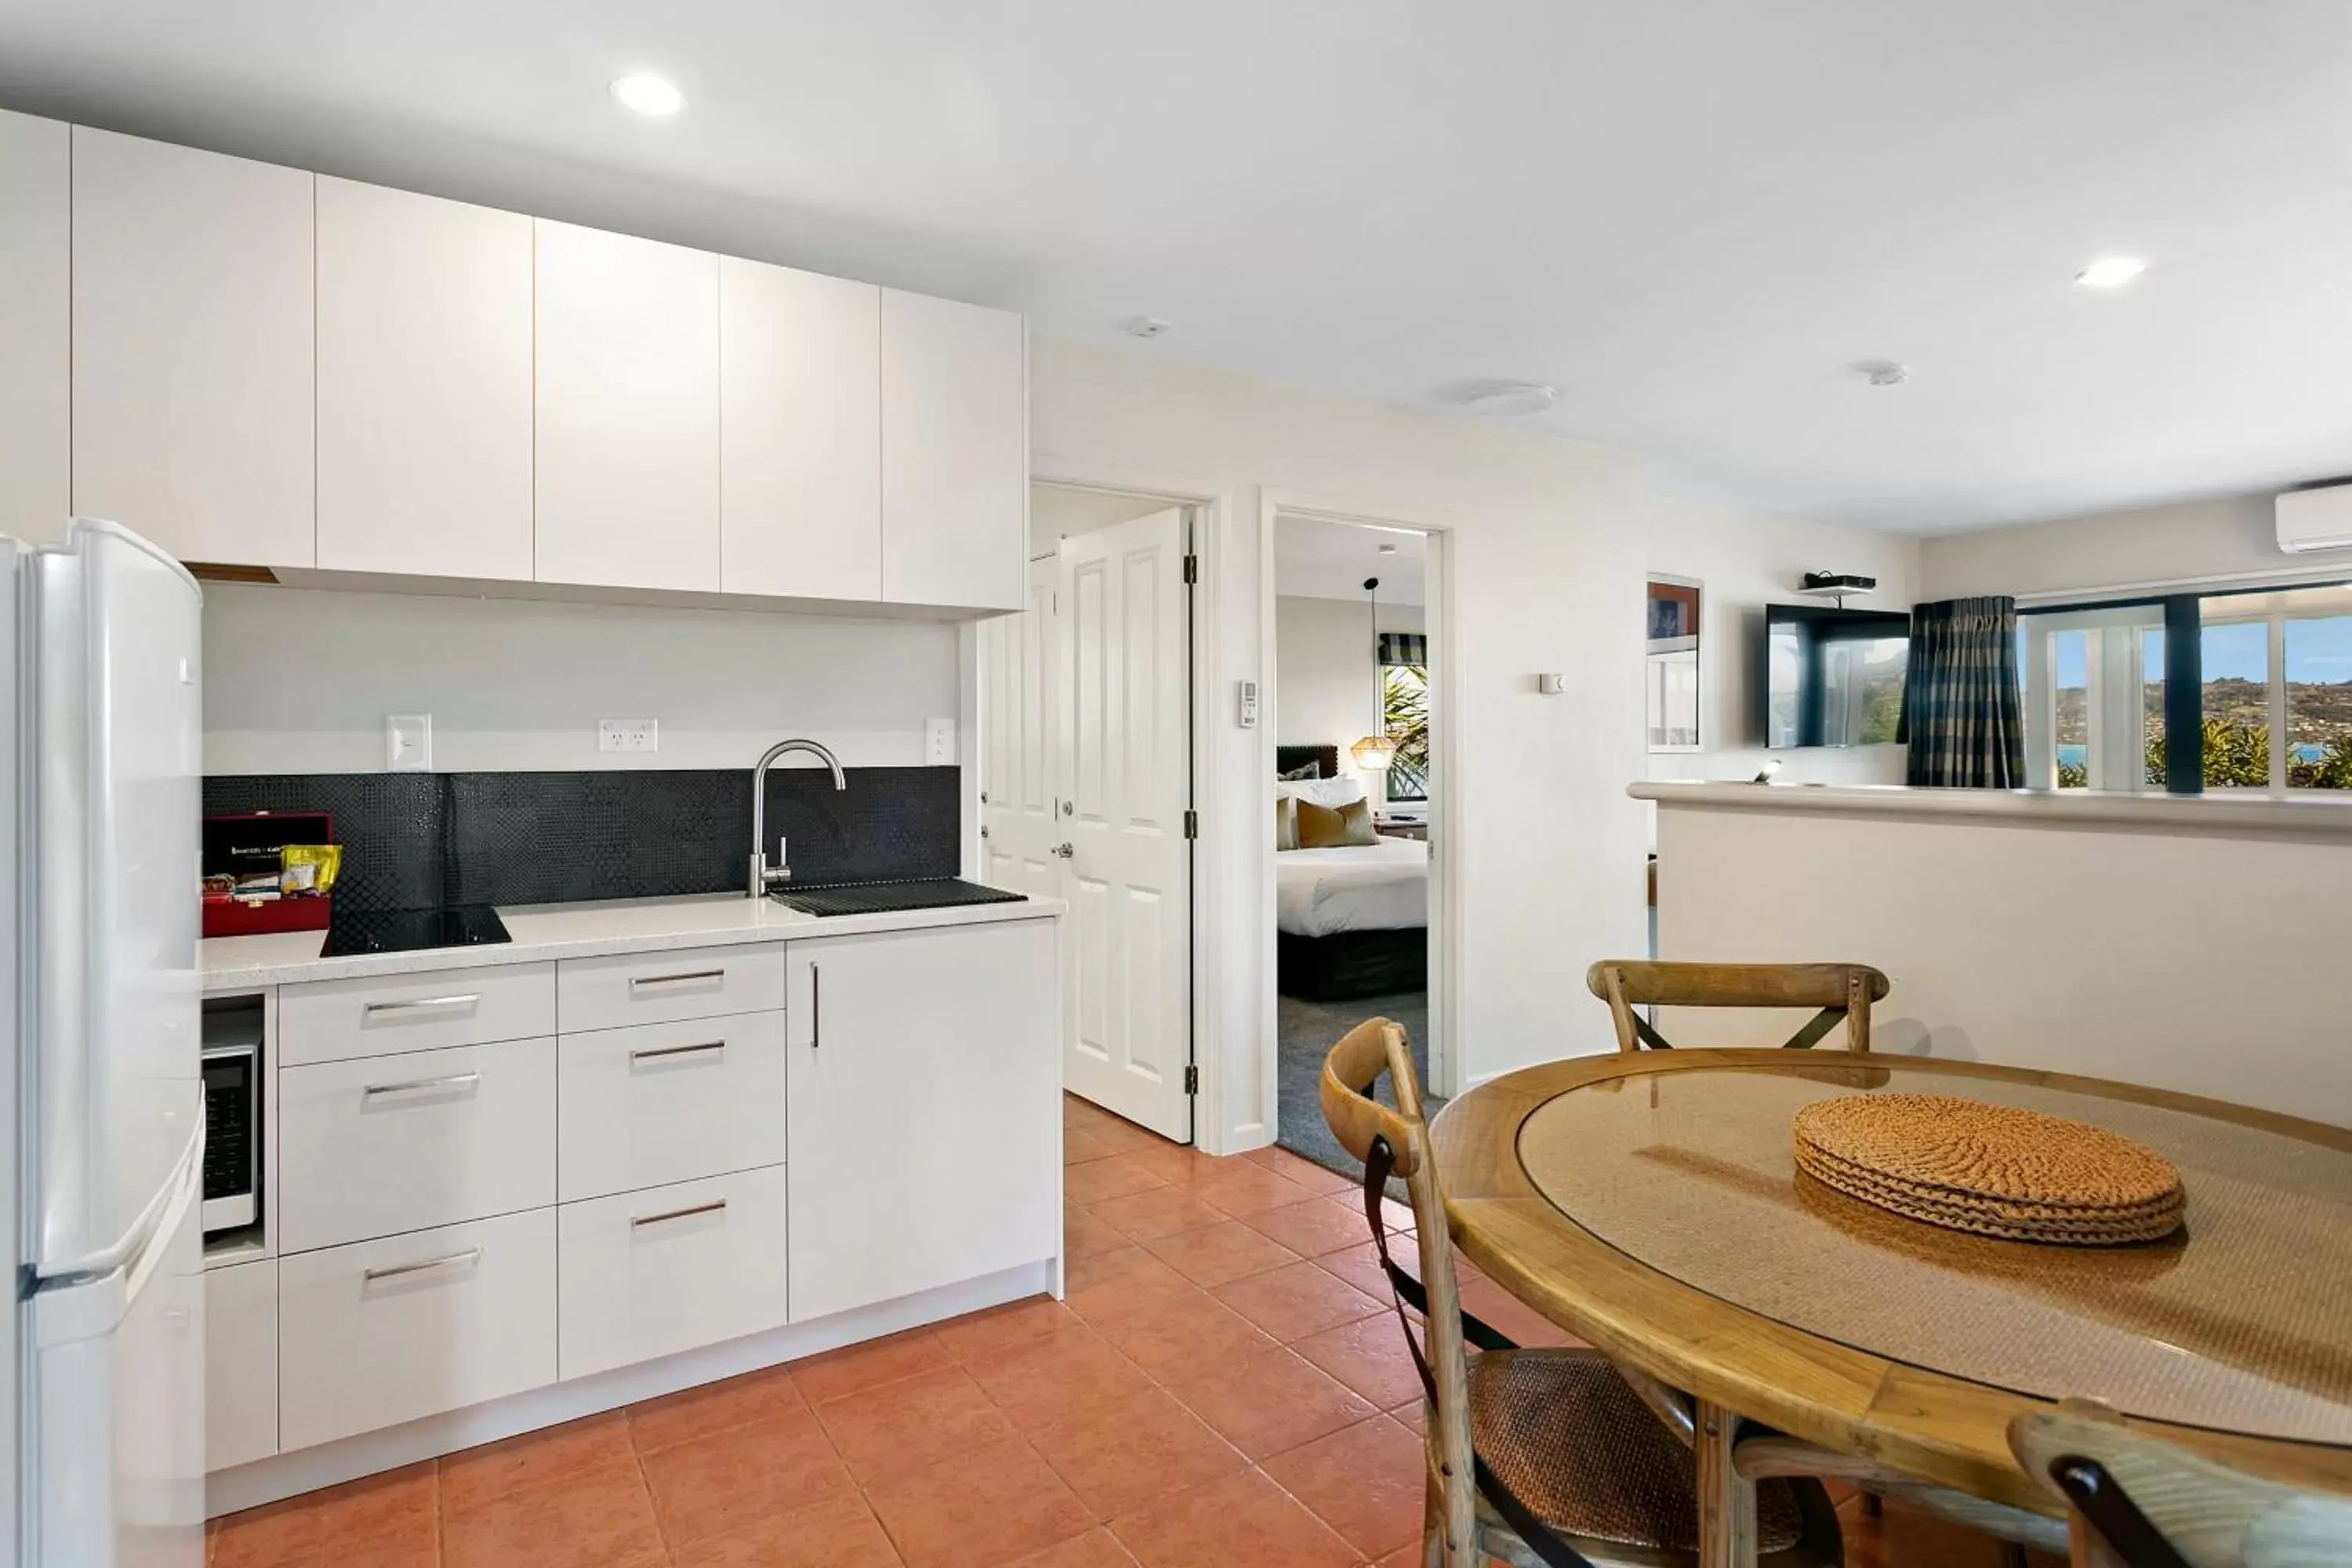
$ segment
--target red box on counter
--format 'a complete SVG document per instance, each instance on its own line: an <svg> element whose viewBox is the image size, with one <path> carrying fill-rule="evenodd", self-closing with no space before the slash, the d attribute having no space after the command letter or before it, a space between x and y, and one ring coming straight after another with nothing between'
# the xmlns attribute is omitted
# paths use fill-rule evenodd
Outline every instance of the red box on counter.
<svg viewBox="0 0 2352 1568"><path fill-rule="evenodd" d="M279 869L287 845L327 845L335 843L331 814L309 812L262 813L205 817L202 826L201 873L204 877L251 875ZM206 899L202 905L202 936L210 937L325 930L331 924L332 896L331 892L250 903Z"/></svg>

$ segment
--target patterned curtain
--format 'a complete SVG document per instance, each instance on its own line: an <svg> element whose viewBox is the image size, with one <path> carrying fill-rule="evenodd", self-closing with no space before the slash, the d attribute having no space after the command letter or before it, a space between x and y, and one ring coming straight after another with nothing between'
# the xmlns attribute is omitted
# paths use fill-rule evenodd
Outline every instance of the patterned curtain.
<svg viewBox="0 0 2352 1568"><path fill-rule="evenodd" d="M1379 662L1384 666L1426 667L1427 661L1427 639L1424 634L1390 632L1379 634L1378 653Z"/></svg>
<svg viewBox="0 0 2352 1568"><path fill-rule="evenodd" d="M2024 788L2023 727L2017 658L2015 600L2006 596L1983 596L1915 605L1911 615L1908 662L1900 738L1907 742L1906 783L1915 786Z"/></svg>

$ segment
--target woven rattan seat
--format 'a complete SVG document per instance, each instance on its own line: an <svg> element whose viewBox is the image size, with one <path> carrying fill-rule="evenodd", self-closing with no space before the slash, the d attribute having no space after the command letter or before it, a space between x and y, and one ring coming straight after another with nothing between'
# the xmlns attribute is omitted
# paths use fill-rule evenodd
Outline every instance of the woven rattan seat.
<svg viewBox="0 0 2352 1568"><path fill-rule="evenodd" d="M1601 1542L1693 1553L1698 1543L1695 1460L1600 1352L1587 1349L1480 1352L1469 1362L1470 1421L1475 1452L1548 1526L1580 1547ZM1791 1483L1775 1479L1758 1488L1759 1550L1768 1555L1797 1545L1803 1533L1803 1521Z"/></svg>

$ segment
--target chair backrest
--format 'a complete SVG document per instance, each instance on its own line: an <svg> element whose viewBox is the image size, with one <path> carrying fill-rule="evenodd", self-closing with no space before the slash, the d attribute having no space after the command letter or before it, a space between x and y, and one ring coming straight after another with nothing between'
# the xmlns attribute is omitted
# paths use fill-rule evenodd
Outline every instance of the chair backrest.
<svg viewBox="0 0 2352 1568"><path fill-rule="evenodd" d="M1387 1243L1378 1209L1383 1173L1403 1178L1416 1221L1420 1277L1426 1303L1418 1353L1433 1388L1427 1441L1433 1471L1443 1480L1446 1515L1446 1564L1475 1562L1476 1497L1468 1407L1468 1363L1447 1218L1429 1145L1423 1098L1403 1029L1386 1018L1373 1018L1351 1029L1328 1055L1319 1092L1326 1121L1341 1144L1367 1165L1367 1219L1385 1261ZM1391 1079L1396 1108L1380 1104L1371 1092L1383 1072ZM1401 1301L1396 1310L1410 1347L1415 1343Z"/></svg>
<svg viewBox="0 0 2352 1568"><path fill-rule="evenodd" d="M2010 1445L2027 1474L2067 1505L2075 1568L2309 1568L2352 1563L2352 1498L2301 1490L2249 1476L2132 1427L2102 1405L2069 1400L2056 1408L2018 1416L2008 1428Z"/></svg>
<svg viewBox="0 0 2352 1568"><path fill-rule="evenodd" d="M1630 1054L1643 1047L1671 1048L1670 1042L1633 1009L1646 1005L1762 1008L1816 1008L1820 1011L1784 1042L1784 1048L1810 1048L1843 1021L1847 1049L1869 1051L1872 1004L1886 997L1891 985L1885 974L1871 966L1849 963L1738 964L1603 960L1588 970L1588 988L1611 1006L1620 1050Z"/></svg>

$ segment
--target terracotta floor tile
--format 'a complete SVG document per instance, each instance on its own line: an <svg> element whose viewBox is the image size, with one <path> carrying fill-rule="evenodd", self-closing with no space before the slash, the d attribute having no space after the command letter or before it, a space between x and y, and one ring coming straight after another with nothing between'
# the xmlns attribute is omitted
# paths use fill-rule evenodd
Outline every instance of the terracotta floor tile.
<svg viewBox="0 0 2352 1568"><path fill-rule="evenodd" d="M1425 1561L1423 1542L1417 1539L1412 1542L1379 1559L1373 1568L1422 1568Z"/></svg>
<svg viewBox="0 0 2352 1568"><path fill-rule="evenodd" d="M1064 1303L1044 1294L968 1315L937 1325L933 1331L952 1358L967 1365L988 1359L1019 1344L1081 1326L1081 1322Z"/></svg>
<svg viewBox="0 0 2352 1568"><path fill-rule="evenodd" d="M664 1533L672 1548L743 1529L761 1521L850 1492L853 1480L814 1415L804 1410L748 1426L723 1431L645 1455L642 1461Z"/></svg>
<svg viewBox="0 0 2352 1568"><path fill-rule="evenodd" d="M572 1482L529 1486L443 1516L441 1531L442 1560L446 1568L506 1568L524 1563L534 1568L667 1568L669 1559L645 1482L634 1467L625 1472L609 1468L584 1472Z"/></svg>
<svg viewBox="0 0 2352 1568"><path fill-rule="evenodd" d="M1377 1408L1287 1349L1282 1349L1208 1369L1171 1385L1172 1394L1252 1460L1281 1452L1370 1417Z"/></svg>
<svg viewBox="0 0 2352 1568"><path fill-rule="evenodd" d="M803 1397L788 1370L779 1366L687 1390L629 1407L627 1413L633 1442L642 1454L721 1431L763 1421L803 1408Z"/></svg>
<svg viewBox="0 0 2352 1568"><path fill-rule="evenodd" d="M975 1448L930 1467L904 1472L867 1488L867 1499L909 1568L988 1568L1066 1540L1087 1530L1097 1521L1047 1464L1024 1442L1013 1439Z"/></svg>
<svg viewBox="0 0 2352 1568"><path fill-rule="evenodd" d="M1205 1293L1157 1258L1139 1247L1139 1256L1120 1256L1118 1271L1108 1278L1068 1287L1066 1301L1076 1314L1097 1329L1108 1329L1141 1319L1160 1315Z"/></svg>
<svg viewBox="0 0 2352 1568"><path fill-rule="evenodd" d="M1244 1360L1277 1347L1276 1341L1204 1292L1177 1310L1118 1324L1103 1331L1111 1343L1155 1380L1166 1384L1175 1382L1201 1369Z"/></svg>
<svg viewBox="0 0 2352 1568"><path fill-rule="evenodd" d="M1084 1327L1013 1348L971 1370L987 1396L1022 1429L1032 1430L1065 1420L1095 1405L1128 1397L1150 1388L1151 1380L1099 1332Z"/></svg>
<svg viewBox="0 0 2352 1568"><path fill-rule="evenodd" d="M1066 1258L1071 1263L1132 1246L1131 1238L1117 1228L1083 1209L1070 1209L1065 1215L1065 1239Z"/></svg>
<svg viewBox="0 0 2352 1568"><path fill-rule="evenodd" d="M1459 1279L1461 1307L1519 1345L1533 1348L1570 1347L1582 1342L1490 1279L1478 1277Z"/></svg>
<svg viewBox="0 0 2352 1568"><path fill-rule="evenodd" d="M1013 1436L1014 1426L961 1365L920 1373L815 1405L815 1414L839 1455L861 1484L906 1468L925 1467L973 1446Z"/></svg>
<svg viewBox="0 0 2352 1568"><path fill-rule="evenodd" d="M1107 1529L1097 1528L1084 1534L1015 1560L1006 1568L1135 1568L1134 1560Z"/></svg>
<svg viewBox="0 0 2352 1568"><path fill-rule="evenodd" d="M1425 1397L1409 1401L1386 1412L1390 1417L1418 1435L1424 1435L1427 1414Z"/></svg>
<svg viewBox="0 0 2352 1568"><path fill-rule="evenodd" d="M1220 1224L1143 1241L1146 1248L1194 1283L1206 1289L1294 1261L1297 1255L1235 1219Z"/></svg>
<svg viewBox="0 0 2352 1568"><path fill-rule="evenodd" d="M1376 1556L1420 1538L1423 1515L1424 1457L1423 1439L1383 1415L1265 1460L1262 1467L1267 1475L1366 1556Z"/></svg>
<svg viewBox="0 0 2352 1568"><path fill-rule="evenodd" d="M1107 1113L1097 1121L1089 1123L1086 1129L1091 1136L1118 1154L1162 1150L1179 1146L1148 1130Z"/></svg>
<svg viewBox="0 0 2352 1568"><path fill-rule="evenodd" d="M1307 1360L1377 1405L1387 1409L1421 1394L1421 1383L1392 1313L1358 1321L1297 1342L1292 1348Z"/></svg>
<svg viewBox="0 0 2352 1568"><path fill-rule="evenodd" d="M1112 1521L1112 1531L1144 1568L1343 1568L1360 1563L1359 1553L1261 1472L1252 1468L1175 1496L1128 1518Z"/></svg>
<svg viewBox="0 0 2352 1568"><path fill-rule="evenodd" d="M1065 1197L1070 1204L1091 1206L1103 1201L1167 1184L1166 1178L1124 1153L1068 1167L1065 1173Z"/></svg>
<svg viewBox="0 0 2352 1568"><path fill-rule="evenodd" d="M1244 1160L1231 1161L1223 1171L1201 1174L1192 1184L1196 1194L1227 1213L1237 1216L1314 1200L1318 1194L1261 1164Z"/></svg>
<svg viewBox="0 0 2352 1568"><path fill-rule="evenodd" d="M1032 1435L1032 1445L1097 1517L1115 1518L1246 1465L1245 1458L1167 1392L1153 1386L1121 1399L1099 1402Z"/></svg>
<svg viewBox="0 0 2352 1568"><path fill-rule="evenodd" d="M1196 1195L1197 1184L1160 1186L1095 1202L1087 1206L1084 1214L1139 1242L1221 1224L1230 1217L1225 1212Z"/></svg>
<svg viewBox="0 0 2352 1568"><path fill-rule="evenodd" d="M1303 1260L1263 1273L1252 1275L1215 1288L1211 1293L1278 1341L1286 1343L1379 1312L1382 1304L1328 1272Z"/></svg>
<svg viewBox="0 0 2352 1568"><path fill-rule="evenodd" d="M438 1461L441 1506L445 1512L476 1506L520 1490L550 1484L568 1484L585 1475L607 1469L627 1470L634 1481L637 1465L625 1411L614 1411L442 1457Z"/></svg>
<svg viewBox="0 0 2352 1568"><path fill-rule="evenodd" d="M1310 1259L1316 1266L1338 1277L1359 1290L1387 1305L1392 1289L1381 1265L1375 1245L1370 1239L1339 1252L1319 1255ZM1418 1258L1411 1248L1398 1249L1391 1247L1391 1255L1408 1274L1418 1278ZM1354 1222L1360 1234L1364 1222L1360 1213Z"/></svg>
<svg viewBox="0 0 2352 1568"><path fill-rule="evenodd" d="M1166 1268L1140 1247L1122 1236L1117 1237L1119 1245L1099 1251L1071 1255L1066 1264L1065 1279L1066 1301L1076 1310L1078 1296L1140 1267Z"/></svg>
<svg viewBox="0 0 2352 1568"><path fill-rule="evenodd" d="M1072 1129L1066 1126L1063 1137L1065 1165L1072 1165L1112 1155L1117 1152L1085 1129Z"/></svg>
<svg viewBox="0 0 2352 1568"><path fill-rule="evenodd" d="M1339 1194L1358 1191L1360 1185L1360 1172L1340 1173L1278 1146L1268 1146L1250 1152L1247 1157L1317 1194Z"/></svg>
<svg viewBox="0 0 2352 1568"><path fill-rule="evenodd" d="M1370 1231L1360 1209L1325 1201L1309 1201L1240 1216L1247 1225L1301 1255L1314 1258L1359 1246L1370 1246Z"/></svg>
<svg viewBox="0 0 2352 1568"><path fill-rule="evenodd" d="M1233 1162L1217 1156L1207 1154L1190 1145L1163 1144L1158 1147L1135 1150L1128 1155L1130 1160L1162 1175L1171 1184L1184 1184L1206 1175L1229 1169Z"/></svg>
<svg viewBox="0 0 2352 1568"><path fill-rule="evenodd" d="M289 1568L327 1560L345 1564L363 1556L371 1568L411 1563L421 1550L426 1568L432 1564L437 1529L437 1480L434 1463L427 1461L224 1518L214 1546L215 1561L225 1568Z"/></svg>
<svg viewBox="0 0 2352 1568"><path fill-rule="evenodd" d="M675 1568L899 1568L901 1560L883 1529L861 1496L845 1495L767 1519L753 1525L685 1546L674 1553Z"/></svg>
<svg viewBox="0 0 2352 1568"><path fill-rule="evenodd" d="M837 1397L921 1372L953 1364L953 1359L929 1329L919 1329L842 1349L792 1363L789 1370L803 1396L812 1404Z"/></svg>

